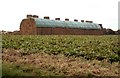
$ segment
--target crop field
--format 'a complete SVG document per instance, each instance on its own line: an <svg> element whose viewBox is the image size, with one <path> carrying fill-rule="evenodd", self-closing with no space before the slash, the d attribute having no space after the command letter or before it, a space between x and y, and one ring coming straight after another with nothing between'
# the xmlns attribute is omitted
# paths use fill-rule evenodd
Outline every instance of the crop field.
<svg viewBox="0 0 120 78"><path fill-rule="evenodd" d="M118 76L119 72L119 66L120 56L119 58L120 50L119 45L118 36L112 35L92 36L94 35L88 36L90 35L3 35L2 38L2 44L3 70L3 76L30 76L28 75L35 76Z"/></svg>

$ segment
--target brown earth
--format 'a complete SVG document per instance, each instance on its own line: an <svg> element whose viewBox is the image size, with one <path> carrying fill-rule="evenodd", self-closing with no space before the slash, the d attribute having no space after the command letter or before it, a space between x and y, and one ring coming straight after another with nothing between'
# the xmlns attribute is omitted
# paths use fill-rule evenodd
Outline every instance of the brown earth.
<svg viewBox="0 0 120 78"><path fill-rule="evenodd" d="M78 76L82 75L82 76L90 74L97 76L118 76L119 73L118 68L118 64L120 63L116 62L111 64L106 60L102 61L94 60L85 60L85 59L80 57L78 58L79 57L76 58L72 56L71 57L67 57L61 54L57 55L50 55L43 52L43 53L27 54L21 53L23 52L19 50L7 49L3 49L2 58L4 63L4 61L6 61L10 62L14 64L20 65L21 64L27 65L31 65L35 67L35 68L42 69L49 71L51 71L58 74L58 75L73 76Z"/></svg>

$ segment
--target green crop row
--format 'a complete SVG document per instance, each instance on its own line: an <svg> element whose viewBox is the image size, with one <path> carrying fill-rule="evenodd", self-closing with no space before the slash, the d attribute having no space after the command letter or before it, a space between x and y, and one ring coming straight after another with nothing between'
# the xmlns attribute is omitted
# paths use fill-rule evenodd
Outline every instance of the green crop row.
<svg viewBox="0 0 120 78"><path fill-rule="evenodd" d="M120 60L119 56L118 56L120 53L120 49L117 47L119 47L118 36L111 36L113 35L107 36L90 36L86 35L84 36L62 35L3 35L2 38L2 48L6 48L7 49L12 48L17 50L21 50L23 53L24 54L34 53L39 52L44 52L50 54L56 54L56 55L61 53L67 56L84 57L84 58L89 60L94 59L100 60L107 59L112 62L115 61L115 62Z"/></svg>

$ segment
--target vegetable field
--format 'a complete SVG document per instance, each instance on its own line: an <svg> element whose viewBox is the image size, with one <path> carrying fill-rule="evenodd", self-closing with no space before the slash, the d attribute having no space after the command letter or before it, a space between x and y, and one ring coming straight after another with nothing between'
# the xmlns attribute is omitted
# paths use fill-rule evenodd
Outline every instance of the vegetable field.
<svg viewBox="0 0 120 78"><path fill-rule="evenodd" d="M3 71L3 76L30 76L28 75L35 76L81 76L79 75L88 76L94 76L92 75L99 76L117 76L119 73L118 68L118 64L120 60L119 53L120 55L120 50L119 45L118 36L114 35L101 35L97 36L91 35L2 35L2 43Z"/></svg>
<svg viewBox="0 0 120 78"><path fill-rule="evenodd" d="M100 60L107 59L112 62L114 62L119 61L120 57L119 59L118 53L120 53L120 49L118 47L119 45L118 40L118 36L71 36L55 36L57 35L51 36L48 35L44 36L31 36L33 35L28 36L12 35L3 35L2 48L10 48L22 50L23 54L27 54L39 52L45 52L45 53L57 55L58 54L63 54L67 56L84 57L84 58L89 60L94 59Z"/></svg>

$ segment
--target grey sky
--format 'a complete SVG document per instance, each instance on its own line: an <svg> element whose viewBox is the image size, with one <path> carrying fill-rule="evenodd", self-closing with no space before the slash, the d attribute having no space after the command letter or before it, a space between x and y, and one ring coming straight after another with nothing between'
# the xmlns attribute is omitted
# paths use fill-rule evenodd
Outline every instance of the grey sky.
<svg viewBox="0 0 120 78"><path fill-rule="evenodd" d="M75 19L82 20L92 20L93 22L103 24L103 27L106 28L110 28L114 30L118 30L118 1L120 0L1 0L0 3L0 11L1 9L0 18L1 19L0 26L0 30L4 30L9 31L19 30L20 22L21 22L23 18L25 18L27 14L30 14L37 15L41 18L43 18L45 16L50 16L50 19L55 19L53 18L60 17L62 21L63 20L66 18L69 18L71 22L72 21Z"/></svg>

